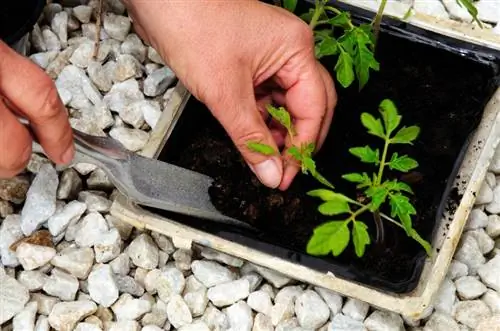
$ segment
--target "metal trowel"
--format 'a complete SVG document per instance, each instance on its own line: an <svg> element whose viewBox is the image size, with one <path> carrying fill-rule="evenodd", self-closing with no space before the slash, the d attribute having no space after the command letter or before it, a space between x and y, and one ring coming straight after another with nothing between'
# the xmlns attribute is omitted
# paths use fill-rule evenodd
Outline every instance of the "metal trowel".
<svg viewBox="0 0 500 331"><path fill-rule="evenodd" d="M143 157L129 151L118 141L108 136L104 137L89 135L73 128L74 143L76 151L72 163L87 163L95 165L103 170L119 191L137 204L150 207L231 225L256 231L255 228L246 223L225 215L218 211L211 202L208 191L213 182L213 178L197 172L157 160ZM44 153L34 134L32 135L35 142L34 151ZM23 119L18 119L30 130L29 123Z"/></svg>

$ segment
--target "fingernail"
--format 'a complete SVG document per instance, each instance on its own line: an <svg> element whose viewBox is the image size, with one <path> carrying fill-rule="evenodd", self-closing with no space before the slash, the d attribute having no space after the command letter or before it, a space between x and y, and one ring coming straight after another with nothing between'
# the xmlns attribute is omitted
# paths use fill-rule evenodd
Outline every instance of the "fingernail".
<svg viewBox="0 0 500 331"><path fill-rule="evenodd" d="M269 187L274 188L278 187L281 182L281 173L279 168L275 161L271 159L262 162L252 167L256 175L263 184Z"/></svg>
<svg viewBox="0 0 500 331"><path fill-rule="evenodd" d="M74 154L74 147L72 143L69 148L62 154L61 160L63 163L64 164L68 164L73 160Z"/></svg>

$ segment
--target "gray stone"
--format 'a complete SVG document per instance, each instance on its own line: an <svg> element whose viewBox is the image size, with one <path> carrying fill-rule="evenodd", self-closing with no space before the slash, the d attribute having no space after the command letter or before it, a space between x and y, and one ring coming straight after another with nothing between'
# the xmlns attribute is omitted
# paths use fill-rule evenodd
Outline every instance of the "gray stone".
<svg viewBox="0 0 500 331"><path fill-rule="evenodd" d="M109 92L113 85L112 75L107 72L101 63L94 61L90 61L87 67L87 72L90 79L100 91L105 92ZM114 63L113 61L108 63ZM112 71L114 71L114 67L113 69Z"/></svg>
<svg viewBox="0 0 500 331"><path fill-rule="evenodd" d="M2 265L8 267L15 267L19 265L19 261L14 253L10 248L11 245L24 237L21 227L21 219L19 215L12 214L6 217L0 225L0 252Z"/></svg>
<svg viewBox="0 0 500 331"><path fill-rule="evenodd" d="M42 29L42 35L44 39L47 50L48 51L56 51L56 52L60 51L62 47L61 42L56 34L47 27L46 27Z"/></svg>
<svg viewBox="0 0 500 331"><path fill-rule="evenodd" d="M82 182L77 172L71 168L68 168L63 171L59 181L59 185L57 191L57 199L63 200L64 199L70 199L75 198L82 187Z"/></svg>
<svg viewBox="0 0 500 331"><path fill-rule="evenodd" d="M127 149L132 152L136 152L140 150L145 146L149 139L149 134L141 130L125 128L126 127L119 127L111 129L109 133L110 136L118 141Z"/></svg>
<svg viewBox="0 0 500 331"><path fill-rule="evenodd" d="M158 249L151 237L147 234L143 233L132 241L128 247L126 251L129 256L134 264L138 267L146 269L151 270L157 267L159 258Z"/></svg>
<svg viewBox="0 0 500 331"><path fill-rule="evenodd" d="M492 259L478 269L478 273L481 278L482 282L491 288L495 290L500 292L500 255L497 255Z"/></svg>
<svg viewBox="0 0 500 331"><path fill-rule="evenodd" d="M202 322L203 320L211 330L227 330L229 327L229 321L226 314L218 309L214 306L209 303L206 310L204 314L201 318Z"/></svg>
<svg viewBox="0 0 500 331"><path fill-rule="evenodd" d="M169 86L173 83L176 77L174 73L170 68L166 67L161 67L163 68L158 69L149 75L147 77L144 81L144 93L146 96L155 97L165 92Z"/></svg>
<svg viewBox="0 0 500 331"><path fill-rule="evenodd" d="M193 319L189 308L181 296L176 294L172 296L167 304L167 315L168 319L173 327L178 328L188 324L192 323Z"/></svg>
<svg viewBox="0 0 500 331"><path fill-rule="evenodd" d="M491 315L491 311L487 305L483 301L479 300L472 300L470 301L464 301L458 302L455 308L454 317L457 321L473 329L477 327L480 322L490 317Z"/></svg>
<svg viewBox="0 0 500 331"><path fill-rule="evenodd" d="M148 59L155 63L159 64L164 65L164 61L163 60L159 54L153 47L149 46L147 51L147 55Z"/></svg>
<svg viewBox="0 0 500 331"><path fill-rule="evenodd" d="M110 261L109 265L110 265L114 273L123 276L127 275L130 271L130 261L129 256L125 253L120 253L114 260Z"/></svg>
<svg viewBox="0 0 500 331"><path fill-rule="evenodd" d="M47 46L43 37L42 32L39 25L35 24L30 34L30 41L33 48L34 49L39 52L46 52L47 50Z"/></svg>
<svg viewBox="0 0 500 331"><path fill-rule="evenodd" d="M369 309L369 305L368 304L357 299L352 298L348 298L343 308L342 309L342 313L345 315L354 319L363 321L366 317Z"/></svg>
<svg viewBox="0 0 500 331"><path fill-rule="evenodd" d="M32 183L27 193L26 200L21 213L21 229L26 236L31 234L38 229L46 221L53 215L56 209L56 193L59 180L56 170L51 165L47 164L42 167Z"/></svg>
<svg viewBox="0 0 500 331"><path fill-rule="evenodd" d="M133 56L142 63L144 62L147 54L147 49L144 45L141 39L134 33L129 33L121 45L121 52L124 54L129 54Z"/></svg>
<svg viewBox="0 0 500 331"><path fill-rule="evenodd" d="M139 297L143 295L145 290L144 289L135 279L131 277L126 275L124 276L116 274L115 275L114 277L120 293L127 293L132 295L136 297Z"/></svg>
<svg viewBox="0 0 500 331"><path fill-rule="evenodd" d="M249 294L249 283L245 278L221 284L215 286L210 288L207 293L208 298L214 305L218 307L222 307L230 305L240 300L247 298Z"/></svg>
<svg viewBox="0 0 500 331"><path fill-rule="evenodd" d="M253 322L252 311L248 304L243 301L239 301L224 309L227 316L231 330L252 331Z"/></svg>
<svg viewBox="0 0 500 331"><path fill-rule="evenodd" d="M92 12L92 8L89 6L84 5L81 5L74 7L72 12L75 17L82 23L89 23L90 21L91 16Z"/></svg>
<svg viewBox="0 0 500 331"><path fill-rule="evenodd" d="M232 271L216 262L212 261L201 260L197 260L192 262L191 267L193 274L203 285L207 287L211 287L232 281L236 279L236 275Z"/></svg>
<svg viewBox="0 0 500 331"><path fill-rule="evenodd" d="M485 208L488 213L492 214L496 214L500 213L500 185L497 185L493 190L493 197L492 201L487 204Z"/></svg>
<svg viewBox="0 0 500 331"><path fill-rule="evenodd" d="M105 13L103 21L103 27L107 34L111 37L120 41L124 41L131 27L131 23L129 18L123 16L117 15L110 13Z"/></svg>
<svg viewBox="0 0 500 331"><path fill-rule="evenodd" d="M49 295L57 297L64 301L69 301L74 300L79 287L79 283L76 277L56 268L53 268L50 276L45 283L43 287L44 292Z"/></svg>
<svg viewBox="0 0 500 331"><path fill-rule="evenodd" d="M15 279L3 273L0 273L0 302L3 304L0 304L0 325L4 324L5 322L10 320L14 316L23 310L25 306L29 299L29 293L27 288L20 283Z"/></svg>

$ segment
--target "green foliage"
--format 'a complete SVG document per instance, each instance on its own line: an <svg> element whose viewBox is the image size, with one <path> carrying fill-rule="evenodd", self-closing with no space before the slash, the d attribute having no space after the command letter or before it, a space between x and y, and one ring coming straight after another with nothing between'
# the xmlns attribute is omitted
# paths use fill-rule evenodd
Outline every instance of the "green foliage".
<svg viewBox="0 0 500 331"><path fill-rule="evenodd" d="M283 0L283 7L291 12L294 12L297 4L298 0Z"/></svg>
<svg viewBox="0 0 500 331"><path fill-rule="evenodd" d="M273 155L277 153L272 147L266 144L250 141L247 145L248 148L253 151L256 152L266 155Z"/></svg>
<svg viewBox="0 0 500 331"><path fill-rule="evenodd" d="M480 28L483 28L483 26L481 22L478 17L478 11L474 4L472 0L456 0L456 3L460 5L461 6L465 7L469 14L472 16L473 20L474 21L478 24Z"/></svg>

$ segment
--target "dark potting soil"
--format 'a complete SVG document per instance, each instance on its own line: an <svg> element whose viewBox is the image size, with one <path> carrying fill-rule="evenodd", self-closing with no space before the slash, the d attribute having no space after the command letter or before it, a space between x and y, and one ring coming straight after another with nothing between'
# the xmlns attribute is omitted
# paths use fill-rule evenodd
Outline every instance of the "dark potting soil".
<svg viewBox="0 0 500 331"><path fill-rule="evenodd" d="M330 132L324 145L315 158L319 171L336 186L337 191L356 197L353 185L340 178L342 174L355 171L376 171L372 167L364 165L348 152L349 147L369 145L380 148L382 141L366 133L360 122L361 111L378 115L378 105L385 98L392 99L403 116L402 125L419 125L422 133L413 146L400 146L389 151L407 154L419 161L419 167L409 174L387 173L411 185L415 193L413 201L418 214L413 220L414 228L430 242L436 222L442 216L437 214L448 179L467 138L479 123L485 103L494 91L491 82L494 73L491 68L451 53L382 33L380 37L376 56L381 64L379 73L372 73L368 85L359 93L356 84L347 89L337 86L338 102ZM214 226L212 222L182 218L176 218L187 224L257 248L293 260L324 272L330 270L338 277L345 277L355 281L397 292L411 291L419 278L425 254L420 245L407 237L403 231L388 222L384 222L386 242L381 246L370 245L362 258L355 257L351 243L342 256L313 257L306 255L305 248L314 228L329 219L316 212L320 200L307 197L306 191L322 187L309 176L299 174L288 191L271 190L261 185L245 164L222 128L203 105L193 98L188 103L185 110L159 158L165 161L212 176L215 182L209 193L215 206L223 213L247 222L258 228L260 233L254 234ZM369 227L373 243L375 232L371 214L366 214L363 219ZM450 206L456 205L461 199L455 188L447 202ZM328 68L332 69L335 63L323 61Z"/></svg>

